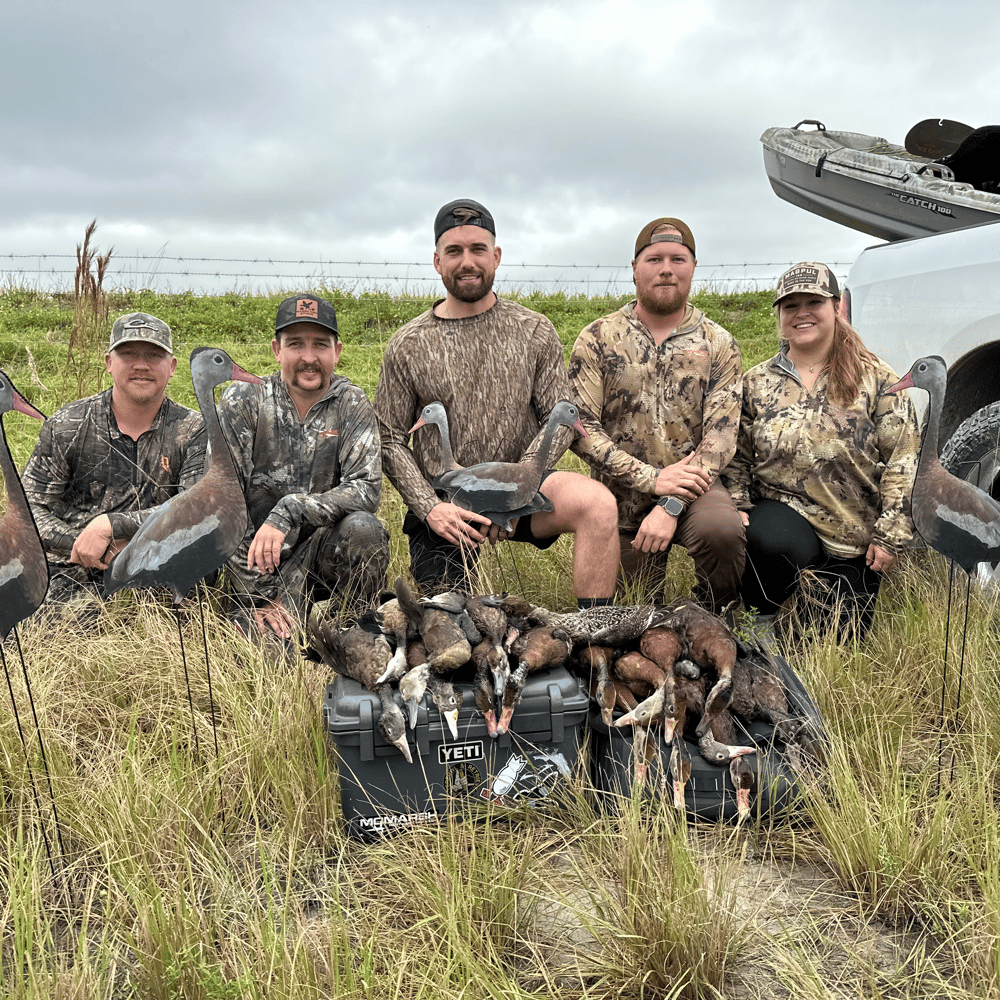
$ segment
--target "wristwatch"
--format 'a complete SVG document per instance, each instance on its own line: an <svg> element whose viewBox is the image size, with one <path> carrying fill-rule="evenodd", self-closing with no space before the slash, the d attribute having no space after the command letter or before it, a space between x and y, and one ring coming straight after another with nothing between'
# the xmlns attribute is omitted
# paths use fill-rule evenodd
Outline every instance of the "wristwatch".
<svg viewBox="0 0 1000 1000"><path fill-rule="evenodd" d="M686 509L682 501L678 498L674 496L664 496L656 501L657 505L663 508L669 514L676 517L683 513Z"/></svg>

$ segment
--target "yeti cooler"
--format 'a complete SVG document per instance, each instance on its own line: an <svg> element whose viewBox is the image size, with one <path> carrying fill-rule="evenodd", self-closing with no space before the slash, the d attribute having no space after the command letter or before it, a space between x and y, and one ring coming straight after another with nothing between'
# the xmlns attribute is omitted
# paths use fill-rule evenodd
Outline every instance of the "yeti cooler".
<svg viewBox="0 0 1000 1000"><path fill-rule="evenodd" d="M386 742L377 727L382 708L378 696L351 679L338 675L326 689L323 726L330 735L338 758L342 809L349 834L370 841L412 824L432 821L448 809L467 811L475 804L493 802L501 806L539 805L575 772L589 702L577 679L560 667L530 675L512 722L512 731L494 739L489 736L485 721L476 708L472 680L452 682L464 697L458 720L459 738L454 740L427 692L420 703L416 730L405 730L413 762L408 764L398 748Z"/></svg>

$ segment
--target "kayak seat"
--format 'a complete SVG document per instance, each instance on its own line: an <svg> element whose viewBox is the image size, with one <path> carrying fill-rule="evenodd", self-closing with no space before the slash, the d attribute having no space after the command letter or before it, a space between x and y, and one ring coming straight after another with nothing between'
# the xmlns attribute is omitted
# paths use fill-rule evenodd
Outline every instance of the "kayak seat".
<svg viewBox="0 0 1000 1000"><path fill-rule="evenodd" d="M954 152L935 161L950 167L957 181L970 184L978 190L995 192L1000 190L1000 124L978 128L969 134Z"/></svg>

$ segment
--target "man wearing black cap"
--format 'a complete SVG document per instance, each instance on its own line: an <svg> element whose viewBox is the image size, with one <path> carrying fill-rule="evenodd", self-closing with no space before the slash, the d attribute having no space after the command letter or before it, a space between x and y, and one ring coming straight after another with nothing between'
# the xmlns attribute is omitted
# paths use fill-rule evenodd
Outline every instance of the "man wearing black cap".
<svg viewBox="0 0 1000 1000"><path fill-rule="evenodd" d="M509 537L485 518L439 497L430 482L443 470L437 433L415 434L411 451L408 432L428 402L440 401L447 412L454 460L464 467L488 461L529 462L539 447L544 423L558 400L571 398L559 336L546 317L494 294L492 287L501 256L492 215L478 202L463 199L446 204L436 216L434 265L447 291L446 297L397 331L387 345L375 398L387 475L410 509L404 521L414 577L421 587L464 586L479 544ZM575 533L573 585L581 604L606 603L613 591L618 562L615 500L603 486L583 475L557 470L544 479L543 490L555 509L519 519L509 538L547 549L560 533ZM572 433L564 428L556 437L546 462L550 468L567 447Z"/></svg>
<svg viewBox="0 0 1000 1000"><path fill-rule="evenodd" d="M201 414L166 398L166 388L177 367L169 325L155 317L141 312L122 315L113 324L105 363L113 381L110 390L67 404L45 422L22 479L46 553L50 569L49 602L64 602L86 591L103 597L102 576L112 556L120 551L152 511L180 490L191 486L202 475L205 453L205 433Z"/></svg>
<svg viewBox="0 0 1000 1000"><path fill-rule="evenodd" d="M382 483L380 440L374 414L365 392L335 371L342 350L334 308L324 299L307 293L284 298L278 308L271 348L280 368L261 384L235 383L226 388L219 405L219 417L233 453L247 500L250 522L244 542L227 564L237 606L233 618L248 635L256 635L256 627L288 640L314 600L333 599L348 615L372 601L384 585L388 559L388 533L376 516Z"/></svg>
<svg viewBox="0 0 1000 1000"><path fill-rule="evenodd" d="M735 452L741 405L741 355L733 337L688 302L696 262L694 237L688 225L676 218L659 218L649 223L638 235L632 265L637 299L583 329L574 346L569 372L589 437L576 439L572 447L592 468L592 474L610 488L618 502L623 577L642 587L646 599L659 597L669 548L674 540L685 546L694 560L697 580L695 594L706 607L718 613L739 597L746 541L739 515L719 476Z"/></svg>

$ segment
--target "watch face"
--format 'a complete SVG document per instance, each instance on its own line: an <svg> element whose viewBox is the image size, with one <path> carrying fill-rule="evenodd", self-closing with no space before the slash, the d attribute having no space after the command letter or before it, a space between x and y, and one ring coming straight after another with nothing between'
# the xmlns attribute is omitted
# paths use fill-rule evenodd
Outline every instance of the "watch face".
<svg viewBox="0 0 1000 1000"><path fill-rule="evenodd" d="M684 505L677 497L667 497L660 501L660 504L666 512L674 516L679 516L684 510Z"/></svg>

